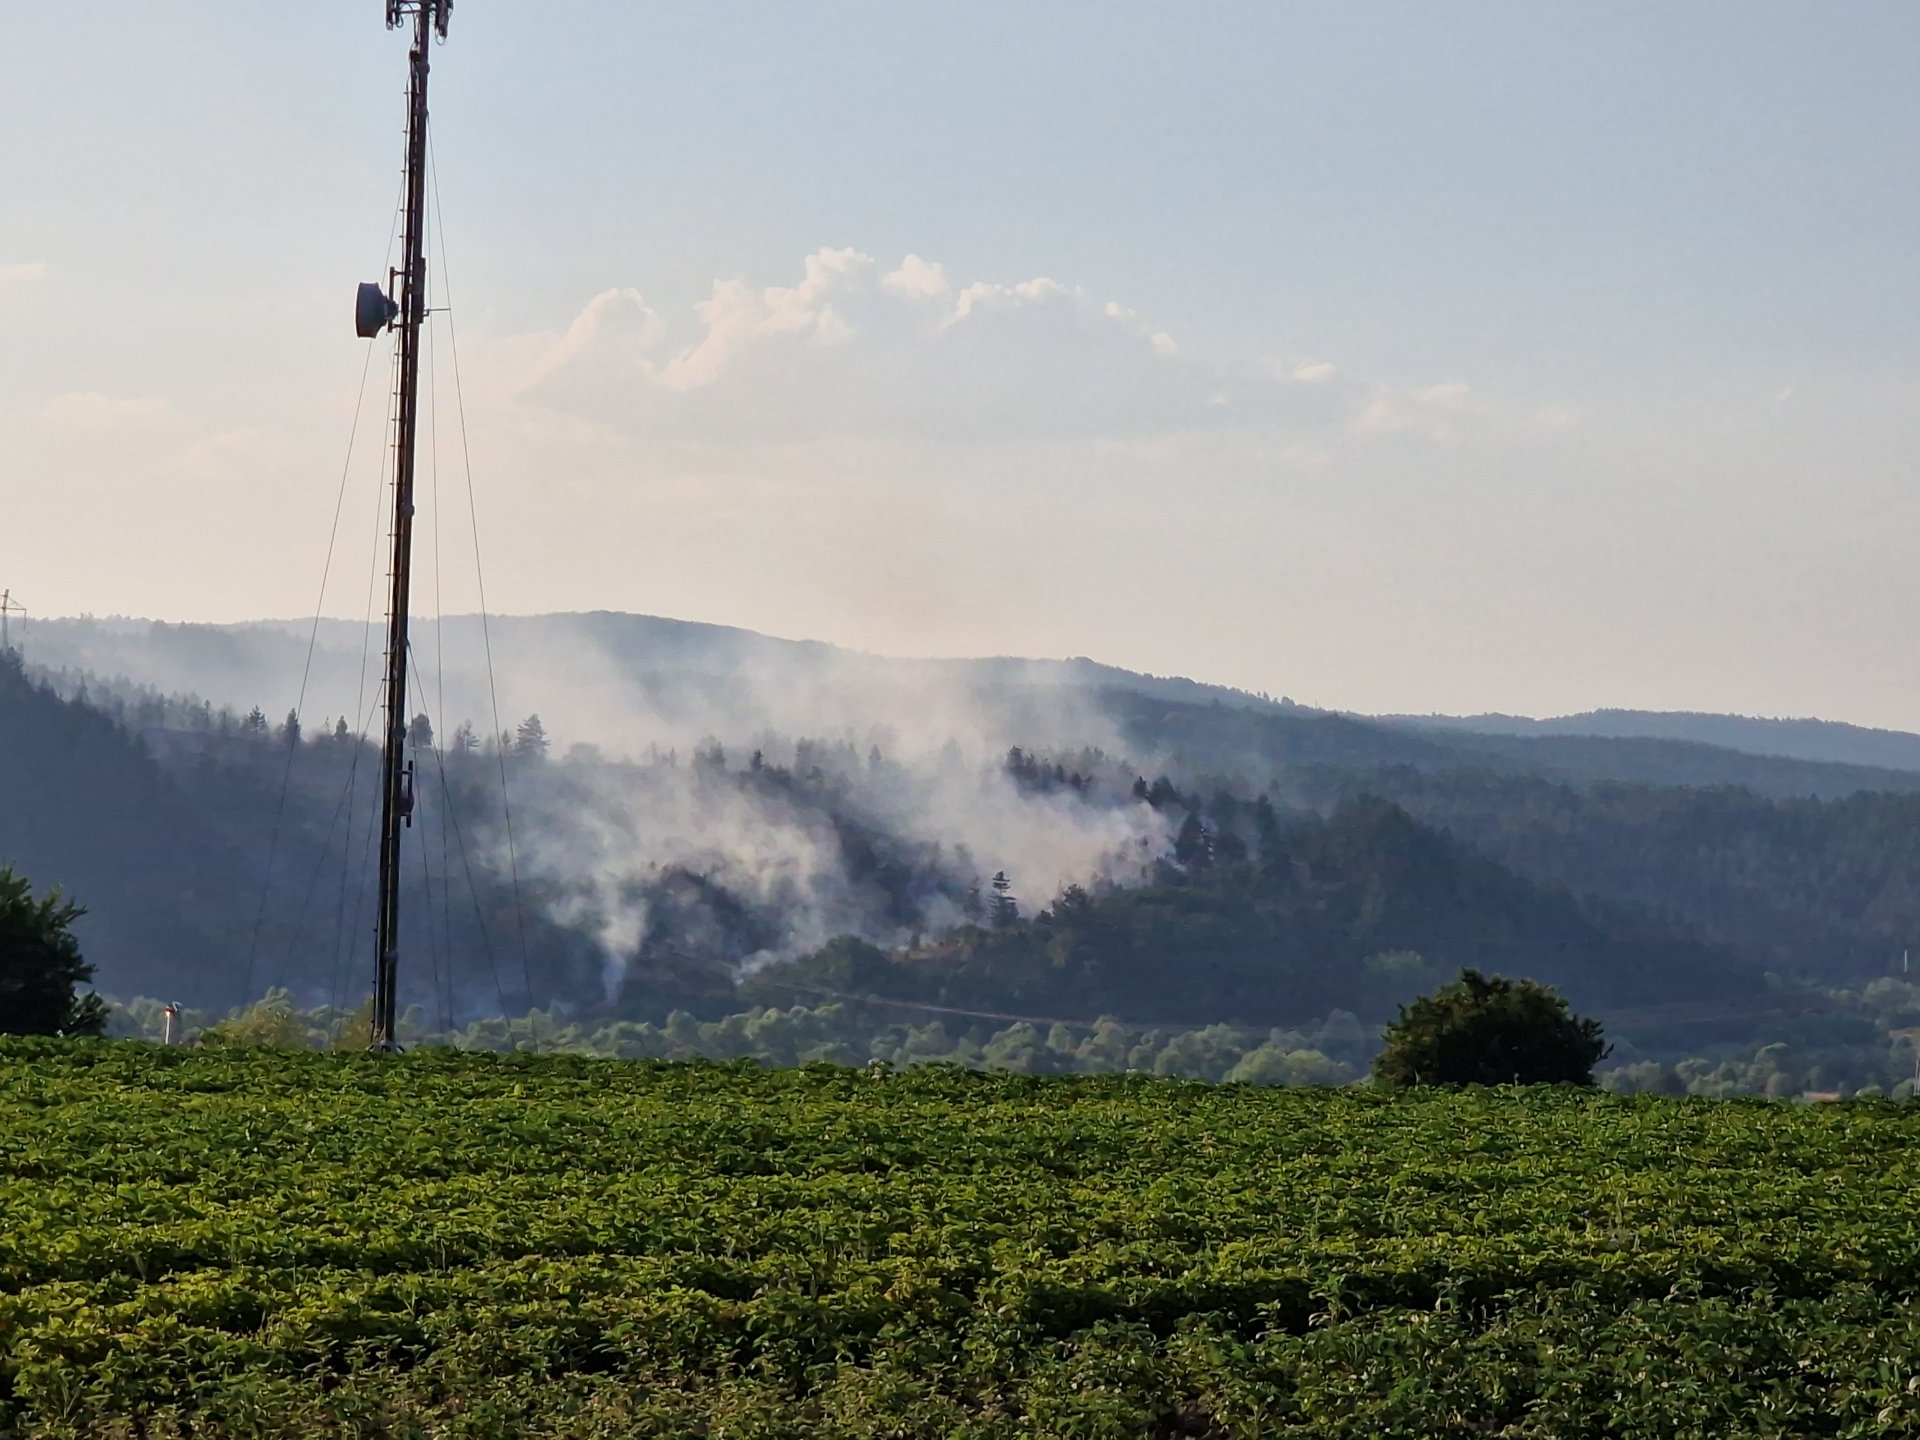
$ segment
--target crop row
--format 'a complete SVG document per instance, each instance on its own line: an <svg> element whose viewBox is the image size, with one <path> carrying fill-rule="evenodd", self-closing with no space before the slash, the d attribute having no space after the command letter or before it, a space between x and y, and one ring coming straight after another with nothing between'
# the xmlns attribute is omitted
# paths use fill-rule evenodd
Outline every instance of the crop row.
<svg viewBox="0 0 1920 1440"><path fill-rule="evenodd" d="M127 1043L0 1043L0 1429L25 1434L192 1427L230 1433L1036 1435L1884 1435L1920 1433L1920 1228L1919 1120L1893 1103L1813 1107L1518 1090L1399 1095L1184 1084L1130 1077L1032 1078L936 1069L899 1073L423 1054L392 1059L251 1051L187 1054Z"/></svg>

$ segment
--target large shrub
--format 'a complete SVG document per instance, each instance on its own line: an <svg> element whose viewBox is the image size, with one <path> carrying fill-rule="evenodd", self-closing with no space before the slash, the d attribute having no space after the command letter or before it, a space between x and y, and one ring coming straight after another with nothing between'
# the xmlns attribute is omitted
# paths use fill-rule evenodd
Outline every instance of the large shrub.
<svg viewBox="0 0 1920 1440"><path fill-rule="evenodd" d="M107 1016L105 1004L95 993L78 991L92 980L93 968L83 958L70 926L85 910L65 898L56 886L36 900L29 882L6 866L0 866L0 1033L98 1035L104 1032Z"/></svg>
<svg viewBox="0 0 1920 1440"><path fill-rule="evenodd" d="M1465 969L1458 980L1399 1009L1399 1018L1386 1029L1385 1047L1373 1062L1374 1078L1388 1085L1544 1083L1593 1084L1593 1066L1609 1051L1597 1021L1572 1015L1566 1001L1551 989L1529 980L1514 981Z"/></svg>

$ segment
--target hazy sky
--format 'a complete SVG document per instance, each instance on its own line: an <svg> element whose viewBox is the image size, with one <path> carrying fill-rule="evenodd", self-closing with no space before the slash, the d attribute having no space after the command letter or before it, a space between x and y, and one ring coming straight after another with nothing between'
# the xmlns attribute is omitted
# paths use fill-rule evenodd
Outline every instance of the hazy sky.
<svg viewBox="0 0 1920 1440"><path fill-rule="evenodd" d="M1604 704L1808 714L1920 728L1920 188L1920 5L1895 3L996 3L459 3L433 72L436 151L489 601L499 611L625 608L904 653L1080 654L1358 709L1562 711ZM366 351L350 327L354 283L381 276L397 193L405 40L381 28L381 3L102 2L0 11L0 579L35 611L219 619L312 613ZM387 360L374 357L326 612L363 614L373 556ZM445 319L434 336L447 610L474 604ZM421 533L425 609L434 605L431 517Z"/></svg>

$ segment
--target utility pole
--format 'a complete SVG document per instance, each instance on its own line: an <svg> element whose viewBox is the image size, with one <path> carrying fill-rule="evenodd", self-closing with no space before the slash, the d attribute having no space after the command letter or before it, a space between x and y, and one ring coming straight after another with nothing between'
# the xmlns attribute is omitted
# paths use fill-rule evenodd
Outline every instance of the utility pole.
<svg viewBox="0 0 1920 1440"><path fill-rule="evenodd" d="M12 600L10 590L0 590L0 655L4 655L13 651L10 620L13 615L20 615L24 621L27 612L25 608Z"/></svg>
<svg viewBox="0 0 1920 1440"><path fill-rule="evenodd" d="M418 396L420 334L426 313L425 201L428 114L427 93L431 40L445 38L453 0L387 0L386 17L389 30L412 22L407 116L402 267L389 272L387 289L374 284L361 284L356 304L356 332L367 339L388 328L398 332L399 354L385 692L385 729L381 773L381 826L371 1044L374 1050L396 1050L397 984L401 828L411 825L414 797L412 766L406 762L408 618Z"/></svg>

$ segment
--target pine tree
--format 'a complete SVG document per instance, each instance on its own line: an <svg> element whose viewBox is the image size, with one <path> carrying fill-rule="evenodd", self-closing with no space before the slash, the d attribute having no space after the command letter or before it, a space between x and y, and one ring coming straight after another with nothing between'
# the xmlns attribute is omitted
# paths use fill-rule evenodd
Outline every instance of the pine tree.
<svg viewBox="0 0 1920 1440"><path fill-rule="evenodd" d="M518 756L533 759L544 759L549 749L548 737L538 714L534 712L521 722L512 736L510 742L513 753Z"/></svg>
<svg viewBox="0 0 1920 1440"><path fill-rule="evenodd" d="M1177 862L1191 870L1205 869L1212 865L1212 838L1197 810L1188 813L1175 839L1173 853Z"/></svg>
<svg viewBox="0 0 1920 1440"><path fill-rule="evenodd" d="M995 873L990 882L993 894L989 904L989 917L994 929L1009 928L1019 920L1019 910L1017 901L1011 892L1011 882L1005 871L1001 870Z"/></svg>
<svg viewBox="0 0 1920 1440"><path fill-rule="evenodd" d="M1264 862L1280 858L1283 847L1278 817L1270 798L1263 793L1254 804L1256 839L1260 857Z"/></svg>

